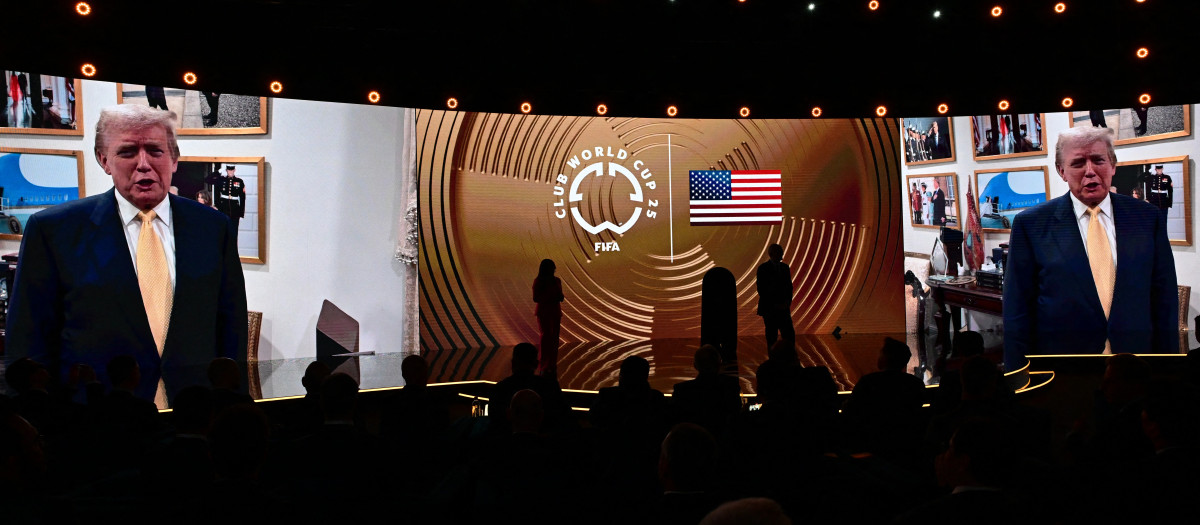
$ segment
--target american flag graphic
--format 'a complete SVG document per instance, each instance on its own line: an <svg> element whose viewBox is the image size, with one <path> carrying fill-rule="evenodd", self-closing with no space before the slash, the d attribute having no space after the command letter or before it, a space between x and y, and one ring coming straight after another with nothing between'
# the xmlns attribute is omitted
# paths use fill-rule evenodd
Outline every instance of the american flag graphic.
<svg viewBox="0 0 1200 525"><path fill-rule="evenodd" d="M781 224L783 220L781 198L781 170L736 171L724 170L691 170L689 174L690 188L690 225L732 225Z"/></svg>

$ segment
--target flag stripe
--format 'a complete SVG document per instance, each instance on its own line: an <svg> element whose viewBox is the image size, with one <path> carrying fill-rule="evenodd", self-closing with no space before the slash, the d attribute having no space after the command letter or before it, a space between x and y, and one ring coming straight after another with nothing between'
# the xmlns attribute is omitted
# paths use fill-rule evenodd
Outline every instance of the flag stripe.
<svg viewBox="0 0 1200 525"><path fill-rule="evenodd" d="M754 225L782 223L782 173L778 170L753 170L741 171L719 170L691 170L689 174L690 190L689 210L691 224L713 225Z"/></svg>
<svg viewBox="0 0 1200 525"><path fill-rule="evenodd" d="M781 205L781 199L739 199L736 204L737 206L756 205L766 204ZM713 205L727 205L732 204L727 200L691 200L690 204L694 206Z"/></svg>
<svg viewBox="0 0 1200 525"><path fill-rule="evenodd" d="M767 217L752 217L743 216L735 218L731 217L727 218L723 217L691 217L691 223L726 224L753 223L778 223L782 222L781 218L777 216Z"/></svg>
<svg viewBox="0 0 1200 525"><path fill-rule="evenodd" d="M691 213L707 215L732 214L761 215L773 214L778 215L782 213L782 208L774 207L776 208L730 208L708 209L701 209L693 208Z"/></svg>
<svg viewBox="0 0 1200 525"><path fill-rule="evenodd" d="M777 170L739 170L730 172L732 177L736 178L742 176L774 176L777 178L781 176L781 171Z"/></svg>
<svg viewBox="0 0 1200 525"><path fill-rule="evenodd" d="M744 204L746 201L738 200L731 201L726 201L726 203L716 204L691 204L691 210L716 210L725 209L725 207L755 207L755 209L781 209L780 203L770 204Z"/></svg>

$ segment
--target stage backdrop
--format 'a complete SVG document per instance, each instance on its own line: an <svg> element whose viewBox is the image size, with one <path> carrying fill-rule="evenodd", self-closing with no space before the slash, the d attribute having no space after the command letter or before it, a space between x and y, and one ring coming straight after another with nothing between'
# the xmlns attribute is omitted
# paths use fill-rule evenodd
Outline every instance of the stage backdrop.
<svg viewBox="0 0 1200 525"><path fill-rule="evenodd" d="M717 266L728 268L736 279L740 335L762 334L763 326L756 310L755 272L771 243L780 243L793 273L795 294L791 309L798 333L827 334L839 327L847 333L903 333L903 262L896 120L695 120L548 116L417 110L416 137L420 227L419 251L421 344L424 351L496 348L539 339L531 287L542 258L555 260L564 290L562 337L564 342L631 341L678 338L699 339L701 284L705 271ZM745 199L735 204L721 204L722 199Z"/></svg>

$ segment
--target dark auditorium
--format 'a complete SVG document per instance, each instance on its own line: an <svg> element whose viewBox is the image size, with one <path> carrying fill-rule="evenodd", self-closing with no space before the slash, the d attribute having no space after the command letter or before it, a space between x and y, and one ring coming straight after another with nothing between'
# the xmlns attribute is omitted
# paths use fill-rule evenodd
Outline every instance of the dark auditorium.
<svg viewBox="0 0 1200 525"><path fill-rule="evenodd" d="M203 4L131 0L76 0L6 5L0 72L0 523L156 520L184 523L336 522L606 524L1136 524L1192 521L1200 483L1200 266L1195 229L1198 88L1185 80L1200 46L1171 29L1200 15L1200 4L1166 0L810 0L531 0L404 2L373 0L225 0Z"/></svg>

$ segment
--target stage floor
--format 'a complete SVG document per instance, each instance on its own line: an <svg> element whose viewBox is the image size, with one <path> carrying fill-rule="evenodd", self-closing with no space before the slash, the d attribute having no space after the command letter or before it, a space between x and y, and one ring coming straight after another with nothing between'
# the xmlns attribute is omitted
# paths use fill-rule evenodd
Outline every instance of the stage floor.
<svg viewBox="0 0 1200 525"><path fill-rule="evenodd" d="M695 378L693 355L699 344L699 339L658 339L654 340L584 343L565 343L560 348L558 365L560 386L565 389L592 391L617 384L621 362L627 357L637 355L646 359L651 365L650 384L654 388L669 394L676 383ZM805 335L797 334L797 348L802 366L825 366L829 368L840 390L850 390L862 375L876 371L878 352L887 334L846 334L837 339L831 335ZM511 346L489 348L430 351L422 354L430 363L432 383L479 380L498 381L510 375ZM738 339L737 375L741 381L743 393L754 393L754 372L767 357L765 339L758 337L743 337ZM910 364L910 371L921 372L915 352ZM904 341L904 334L890 334ZM909 347L915 348L915 340Z"/></svg>

